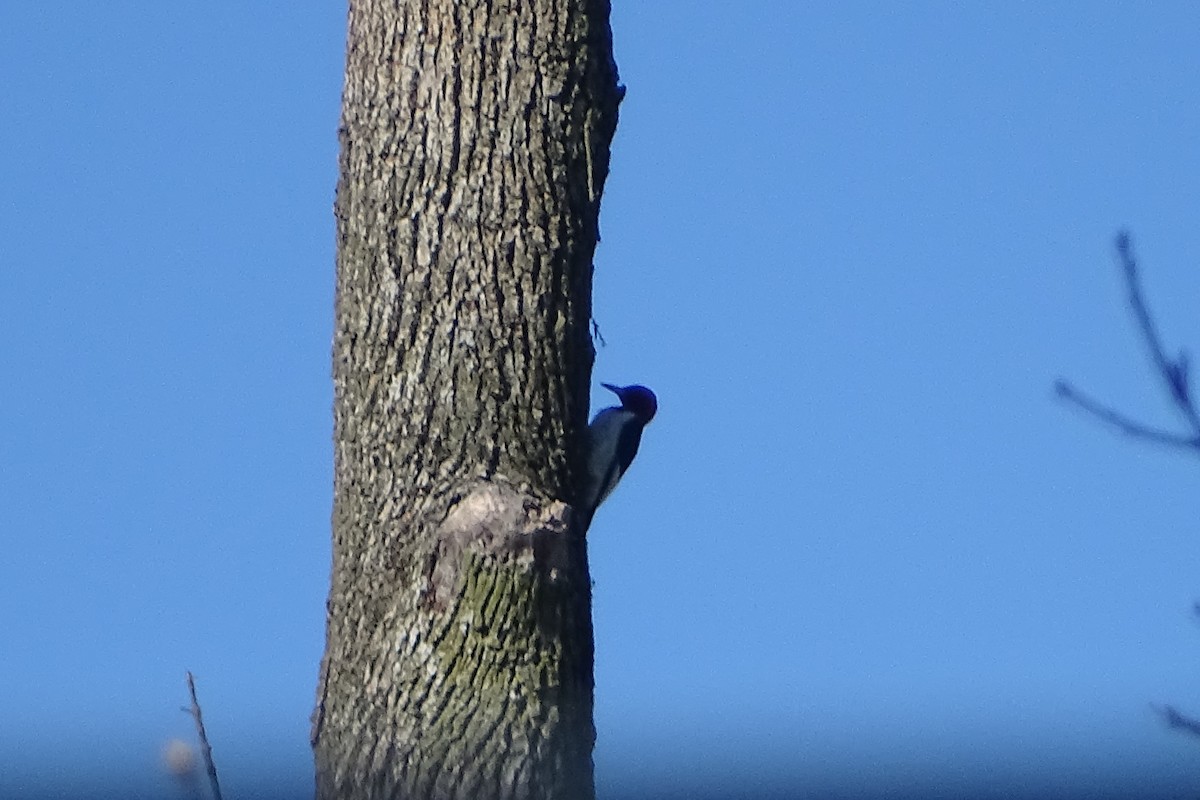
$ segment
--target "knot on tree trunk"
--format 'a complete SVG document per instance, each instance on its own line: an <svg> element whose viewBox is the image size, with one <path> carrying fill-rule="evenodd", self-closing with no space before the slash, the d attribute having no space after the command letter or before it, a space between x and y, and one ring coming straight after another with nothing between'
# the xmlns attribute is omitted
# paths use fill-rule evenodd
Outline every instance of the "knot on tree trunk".
<svg viewBox="0 0 1200 800"><path fill-rule="evenodd" d="M523 487L511 486L501 478L477 481L453 504L437 529L435 549L430 558L425 582L420 591L426 606L440 609L459 593L464 571L469 563L479 559L495 567L513 569L530 577L536 576L543 585L565 589L570 573L568 566L581 543L580 537L572 532L572 508L562 501L535 497Z"/></svg>

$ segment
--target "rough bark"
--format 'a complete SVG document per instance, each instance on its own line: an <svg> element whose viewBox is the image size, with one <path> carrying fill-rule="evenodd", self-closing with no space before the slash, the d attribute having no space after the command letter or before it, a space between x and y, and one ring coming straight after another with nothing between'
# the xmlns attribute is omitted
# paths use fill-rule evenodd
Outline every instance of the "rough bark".
<svg viewBox="0 0 1200 800"><path fill-rule="evenodd" d="M591 261L619 96L605 0L351 0L336 215L338 241L335 340L335 473L332 582L328 605L327 640L313 725L318 798L591 798L594 728L590 581L584 540L568 505L577 492L591 365Z"/></svg>

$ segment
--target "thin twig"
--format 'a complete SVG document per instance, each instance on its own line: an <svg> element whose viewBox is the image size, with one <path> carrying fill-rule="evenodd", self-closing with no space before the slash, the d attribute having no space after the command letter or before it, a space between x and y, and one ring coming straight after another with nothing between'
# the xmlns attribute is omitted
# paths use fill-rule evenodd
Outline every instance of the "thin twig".
<svg viewBox="0 0 1200 800"><path fill-rule="evenodd" d="M1145 300L1139 277L1139 270L1128 233L1123 231L1117 235L1116 250L1124 274L1131 309L1145 342L1155 368L1165 385L1172 401L1192 429L1192 434L1178 434L1141 423L1118 411L1089 397L1061 378L1054 384L1057 395L1126 435L1163 445L1185 448L1200 452L1200 413L1193 404L1186 352L1174 360L1168 358Z"/></svg>
<svg viewBox="0 0 1200 800"><path fill-rule="evenodd" d="M1200 720L1184 715L1172 706L1157 707L1152 704L1152 709L1161 715L1168 726L1173 729L1179 729L1196 736L1200 736Z"/></svg>
<svg viewBox="0 0 1200 800"><path fill-rule="evenodd" d="M1055 392L1061 397L1117 429L1122 433L1131 437L1144 439L1159 444L1192 449L1200 449L1200 437L1178 434L1144 425L1088 397L1065 381L1060 380L1055 383Z"/></svg>
<svg viewBox="0 0 1200 800"><path fill-rule="evenodd" d="M593 340L598 341L601 347L606 347L606 342L601 332L599 324L593 316L591 321L592 335Z"/></svg>
<svg viewBox="0 0 1200 800"><path fill-rule="evenodd" d="M1146 303L1139 279L1139 269L1133 253L1129 233L1122 231L1117 238L1116 247L1126 279L1130 305L1145 339L1153 361L1173 401L1196 433L1200 436L1200 416L1191 399L1186 355L1182 353L1176 362L1167 357L1155 325Z"/></svg>
<svg viewBox="0 0 1200 800"><path fill-rule="evenodd" d="M191 707L182 709L191 715L195 721L201 746L201 751L205 764L214 800L222 800L222 795L212 754L212 750L206 732L203 721L201 708L198 702L193 674L188 670L187 675L187 683L191 700Z"/></svg>

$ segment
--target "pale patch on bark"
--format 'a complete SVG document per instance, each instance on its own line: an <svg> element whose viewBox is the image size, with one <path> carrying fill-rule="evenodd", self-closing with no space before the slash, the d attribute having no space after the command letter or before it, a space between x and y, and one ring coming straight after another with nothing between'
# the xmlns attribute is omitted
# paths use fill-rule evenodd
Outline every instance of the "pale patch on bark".
<svg viewBox="0 0 1200 800"><path fill-rule="evenodd" d="M465 497L453 506L437 530L437 544L426 583L418 589L421 601L443 610L448 600L459 594L466 551L528 573L536 572L551 585L561 585L567 578L567 566L569 562L572 508L559 500L541 500L500 480L480 481Z"/></svg>

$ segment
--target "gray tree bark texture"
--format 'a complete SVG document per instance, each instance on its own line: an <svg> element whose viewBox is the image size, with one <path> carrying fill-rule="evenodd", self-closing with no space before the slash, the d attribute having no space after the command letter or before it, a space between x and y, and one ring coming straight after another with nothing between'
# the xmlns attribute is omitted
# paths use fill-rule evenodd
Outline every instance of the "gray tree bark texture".
<svg viewBox="0 0 1200 800"><path fill-rule="evenodd" d="M334 348L335 452L332 582L327 608L327 639L313 724L318 800L425 798L593 798L593 649L590 582L583 531L570 507L581 481L591 363L591 276L599 207L620 96L612 50L608 0L351 0L340 140L340 174L335 209L338 243Z"/></svg>

